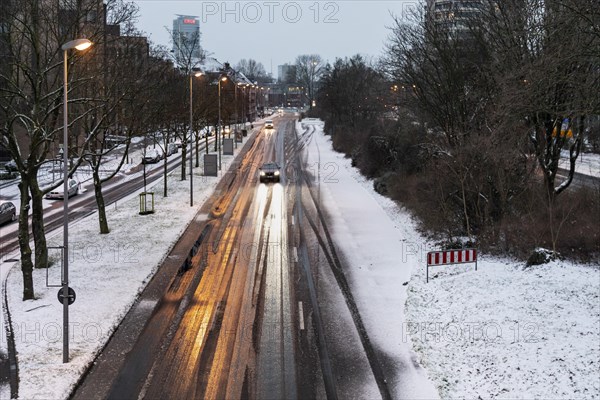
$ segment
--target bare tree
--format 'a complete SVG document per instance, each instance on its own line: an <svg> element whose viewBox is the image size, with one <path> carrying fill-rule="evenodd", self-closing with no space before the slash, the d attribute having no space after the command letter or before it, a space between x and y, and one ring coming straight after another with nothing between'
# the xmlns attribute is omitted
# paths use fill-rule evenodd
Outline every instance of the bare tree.
<svg viewBox="0 0 600 400"><path fill-rule="evenodd" d="M253 59L241 59L235 68L236 71L244 74L247 78L253 82L257 82L261 83L265 82L269 82L272 80L267 73L263 64Z"/></svg>
<svg viewBox="0 0 600 400"><path fill-rule="evenodd" d="M495 102L504 115L509 115L517 126L515 131L525 132L532 144L539 167L543 174L549 203L570 186L574 176L576 162L581 150L588 116L600 114L600 99L598 66L600 58L600 38L592 23L595 13L597 26L598 18L597 7L593 6L591 1L557 0L534 0L523 3L517 0L509 0L500 4L482 16L486 31L479 38L495 62L489 64L489 71L495 80ZM556 183L559 161L565 157L569 163L567 178L560 183ZM582 13L587 13L588 18L582 18Z"/></svg>
<svg viewBox="0 0 600 400"><path fill-rule="evenodd" d="M393 82L397 84L400 91L405 91L411 96L417 99L419 108L427 113L431 120L435 121L437 128L446 138L448 145L452 147L459 146L470 132L486 128L486 112L490 105L490 93L487 89L486 76L482 71L482 66L486 64L487 53L476 46L478 43L452 24L433 23L424 9L417 10L406 20L395 17L386 49L387 55L384 64Z"/></svg>
<svg viewBox="0 0 600 400"><path fill-rule="evenodd" d="M319 109L324 112L332 123L348 123L355 128L360 120L373 120L384 112L384 105L383 98L390 88L384 74L360 55L356 55L348 59L337 59L332 66L324 66L318 94Z"/></svg>
<svg viewBox="0 0 600 400"><path fill-rule="evenodd" d="M206 57L206 53L202 49L200 43L201 36L199 30L191 34L178 33L174 31L170 31L172 41L174 48L174 60L176 64L185 78L185 82L189 82L189 78L194 72L194 70L200 66ZM190 137L189 140L186 134L177 134L182 138L182 155L181 180L186 180L186 168L187 148L188 144L192 147L194 139L190 136L194 134L188 117L188 121L181 120L182 125L176 125L171 128L177 130L185 125ZM188 84L187 90L181 92L182 97L186 92L188 101L187 108L189 111L189 90L193 89Z"/></svg>
<svg viewBox="0 0 600 400"><path fill-rule="evenodd" d="M591 2L570 0L509 0L500 2L480 2L480 8L468 15L454 11L438 15L431 10L419 10L407 21L395 18L387 48L386 68L395 86L406 89L408 97L416 99L415 115L424 112L428 121L433 121L425 136L431 157L430 164L440 166L439 173L446 173L442 181L439 202L444 205L450 219L460 218L468 235L475 232L488 221L498 220L509 208L511 199L526 186L525 182L531 171L526 165L525 151L528 140L533 144L533 153L543 175L549 204L571 184L583 139L587 115L598 114L598 37L588 20L580 17L583 9L594 15ZM569 164L567 179L557 185L556 178L560 159L566 157ZM504 171L503 175L492 173L486 165Z"/></svg>
<svg viewBox="0 0 600 400"><path fill-rule="evenodd" d="M2 52L6 62L0 69L0 140L16 161L21 179L19 186L21 195L19 226L19 241L24 281L24 299L33 298L34 294L31 273L33 266L29 244L28 220L31 202L33 239L35 244L35 267L48 267L48 257L44 227L42 200L45 193L63 182L55 182L52 186L42 187L38 181L38 171L49 156L53 157L62 137L62 87L63 57L62 44L79 37L88 37L95 45L83 54L74 51L68 52L69 80L69 142L62 147L71 160L69 171L70 177L86 158L102 156L104 147L102 141L114 127L114 116L129 92L131 79L124 80L123 70L118 72L117 64L108 65L107 24L114 23L132 24L136 14L135 7L122 0L71 2L42 2L28 0L20 2L8 2L3 18Z"/></svg>
<svg viewBox="0 0 600 400"><path fill-rule="evenodd" d="M320 56L315 54L307 54L305 55L299 55L296 59L296 77L299 84L306 88L306 93L308 94L309 106L312 109L313 102L315 97L319 80L324 71L324 63Z"/></svg>
<svg viewBox="0 0 600 400"><path fill-rule="evenodd" d="M33 236L36 250L35 266L46 267L48 262L43 220L42 199L45 192L38 183L37 173L62 129L61 123L62 99L62 52L60 46L73 38L86 36L95 42L99 42L104 24L102 4L87 2L75 7L75 3L26 1L9 2L3 10L3 66L0 70L0 120L2 124L0 139L16 161L21 181L19 186L21 195L19 226L19 240L24 281L24 299L31 299L34 295L31 273L33 265L29 243L28 219L31 199ZM85 54L70 53L68 61L70 65L70 106L74 113L70 120L70 131L75 133L83 120L101 107L101 102L85 89L96 52L93 48ZM74 135L79 141L63 149L78 160L72 164L71 175L81 161L76 149L87 144L93 136Z"/></svg>

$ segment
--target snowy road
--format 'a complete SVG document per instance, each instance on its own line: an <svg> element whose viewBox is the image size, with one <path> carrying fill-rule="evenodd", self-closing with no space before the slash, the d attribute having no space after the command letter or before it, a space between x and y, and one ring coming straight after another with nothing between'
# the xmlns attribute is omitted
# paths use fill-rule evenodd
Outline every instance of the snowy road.
<svg viewBox="0 0 600 400"><path fill-rule="evenodd" d="M127 355L107 382L103 377L106 369L94 367L74 397L82 400L93 393L105 393L107 398L287 398L395 398L395 387L387 384L397 378L410 387L410 371L389 370L387 354L371 338L371 333L345 273L346 263L339 256L325 217L311 166L306 164L311 146L316 143L315 130L297 133L293 117L276 118L276 130L262 130L250 146L237 167L224 177L212 198L206 202L199 214L203 217L192 224L181 240L196 249L189 268L171 277L161 274L162 295L156 297L159 284L153 279L138 304L148 304L147 319L139 328L128 327L128 317L100 358L103 362L110 363L110 355L122 348ZM281 165L281 183L266 185L257 183L258 165L274 159ZM175 271L169 260L185 258L185 253L170 255L160 271ZM130 349L115 342L132 337L124 332L137 336ZM130 313L131 324L139 324L137 306Z"/></svg>

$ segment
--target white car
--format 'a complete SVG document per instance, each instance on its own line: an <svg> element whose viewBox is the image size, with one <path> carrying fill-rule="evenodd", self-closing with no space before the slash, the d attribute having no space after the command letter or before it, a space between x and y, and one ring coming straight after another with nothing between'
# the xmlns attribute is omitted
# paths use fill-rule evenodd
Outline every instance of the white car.
<svg viewBox="0 0 600 400"><path fill-rule="evenodd" d="M64 199L64 193L63 188L65 186L61 185L52 191L46 194L46 199ZM80 185L75 179L69 179L68 184L68 197L72 197L78 194Z"/></svg>
<svg viewBox="0 0 600 400"><path fill-rule="evenodd" d="M157 150L159 149L151 149L146 152L146 153L142 159L142 163L145 164L157 163L163 158L162 154L163 153Z"/></svg>
<svg viewBox="0 0 600 400"><path fill-rule="evenodd" d="M273 120L265 120L265 129L273 129L274 127Z"/></svg>

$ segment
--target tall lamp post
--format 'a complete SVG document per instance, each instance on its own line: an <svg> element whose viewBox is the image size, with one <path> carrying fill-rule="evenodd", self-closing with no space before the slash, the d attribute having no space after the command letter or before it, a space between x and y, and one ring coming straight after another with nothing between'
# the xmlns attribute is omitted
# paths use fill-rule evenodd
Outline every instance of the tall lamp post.
<svg viewBox="0 0 600 400"><path fill-rule="evenodd" d="M75 49L81 51L89 48L93 43L87 39L75 39L62 45L63 55L63 80L64 84L63 113L63 207L63 268L62 279L63 325L63 363L69 363L69 317L68 308L69 304L68 267L69 258L68 243L68 205L69 201L68 192L68 176L69 172L68 157L68 65L67 54L69 50Z"/></svg>
<svg viewBox="0 0 600 400"><path fill-rule="evenodd" d="M221 110L221 82L223 82L227 80L227 76L222 76L219 78L218 85L218 125L219 123L217 137L218 153L218 157L219 169L220 171L222 166L221 157L221 142L222 133Z"/></svg>
<svg viewBox="0 0 600 400"><path fill-rule="evenodd" d="M190 125L189 129L190 159L189 165L190 173L190 206L193 207L193 170L192 172L193 164L193 77L199 77L204 74L201 72L195 72L189 74L189 103Z"/></svg>
<svg viewBox="0 0 600 400"><path fill-rule="evenodd" d="M248 86L248 84L243 84L242 87L242 119L243 129L247 129L246 125L247 113L247 95L246 90Z"/></svg>

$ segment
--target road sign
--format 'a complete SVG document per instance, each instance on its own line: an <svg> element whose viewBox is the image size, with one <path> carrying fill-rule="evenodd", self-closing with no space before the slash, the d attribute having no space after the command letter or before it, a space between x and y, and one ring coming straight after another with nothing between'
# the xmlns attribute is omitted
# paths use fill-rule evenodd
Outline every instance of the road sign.
<svg viewBox="0 0 600 400"><path fill-rule="evenodd" d="M68 305L70 305L74 303L76 298L76 294L74 290L70 287L68 287ZM62 288L58 290L57 296L59 303L63 304L63 297L64 299L63 292L63 288Z"/></svg>
<svg viewBox="0 0 600 400"><path fill-rule="evenodd" d="M475 270L477 271L477 249L460 249L456 250L432 251L427 253L426 278L427 283L429 279L429 267L436 266L453 264L474 263L475 265Z"/></svg>

